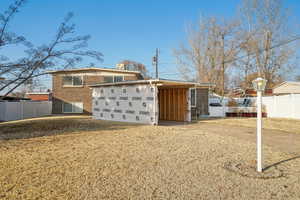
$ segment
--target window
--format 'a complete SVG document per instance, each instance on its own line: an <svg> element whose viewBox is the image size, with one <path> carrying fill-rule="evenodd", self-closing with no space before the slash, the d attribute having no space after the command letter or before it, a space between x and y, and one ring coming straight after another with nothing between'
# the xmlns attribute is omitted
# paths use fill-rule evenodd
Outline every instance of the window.
<svg viewBox="0 0 300 200"><path fill-rule="evenodd" d="M80 76L73 76L73 85L76 86L81 86L83 81L82 82L82 77Z"/></svg>
<svg viewBox="0 0 300 200"><path fill-rule="evenodd" d="M63 85L65 86L69 86L73 85L73 83L72 76L64 76L63 79Z"/></svg>
<svg viewBox="0 0 300 200"><path fill-rule="evenodd" d="M122 76L114 76L114 82L122 82L124 77Z"/></svg>
<svg viewBox="0 0 300 200"><path fill-rule="evenodd" d="M192 107L196 107L196 89L195 88L191 88L190 90L191 94L191 105Z"/></svg>
<svg viewBox="0 0 300 200"><path fill-rule="evenodd" d="M121 82L125 79L124 78L123 76L104 76L104 82L106 83Z"/></svg>
<svg viewBox="0 0 300 200"><path fill-rule="evenodd" d="M82 113L83 111L83 103L81 102L69 102L71 103L64 102L62 108L63 113Z"/></svg>
<svg viewBox="0 0 300 200"><path fill-rule="evenodd" d="M83 79L82 81L83 77L81 76L64 76L63 79L63 86L82 86L83 84Z"/></svg>
<svg viewBox="0 0 300 200"><path fill-rule="evenodd" d="M106 83L110 83L114 82L114 80L113 76L104 76L104 82Z"/></svg>

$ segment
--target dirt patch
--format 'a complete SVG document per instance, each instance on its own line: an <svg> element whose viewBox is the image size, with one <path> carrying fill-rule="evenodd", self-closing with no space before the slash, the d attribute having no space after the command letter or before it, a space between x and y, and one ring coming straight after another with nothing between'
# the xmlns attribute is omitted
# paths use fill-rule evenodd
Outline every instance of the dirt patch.
<svg viewBox="0 0 300 200"><path fill-rule="evenodd" d="M272 179L285 177L285 175L284 170L283 170L276 166L269 167L266 169L264 169L263 173L259 172L257 172L256 167L247 163L243 163L231 161L224 163L224 168L232 172L242 176L250 178L263 179Z"/></svg>

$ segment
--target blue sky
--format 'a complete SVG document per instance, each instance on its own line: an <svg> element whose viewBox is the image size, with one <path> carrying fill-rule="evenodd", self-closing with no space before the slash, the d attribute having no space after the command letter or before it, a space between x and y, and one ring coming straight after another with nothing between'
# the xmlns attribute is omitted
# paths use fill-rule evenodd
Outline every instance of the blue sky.
<svg viewBox="0 0 300 200"><path fill-rule="evenodd" d="M114 67L114 65L123 59L128 59L143 62L151 73L153 69L151 63L151 59L154 54L157 47L161 49L160 59L161 63L171 63L175 61L172 55L172 49L178 47L180 43L184 43L186 36L185 29L188 24L196 22L201 15L208 16L214 16L228 18L236 14L236 8L241 0L202 0L176 1L166 0L162 1L156 0L122 0L85 0L29 0L14 19L9 28L14 31L25 36L37 45L44 43L51 40L59 24L68 11L72 11L75 15L73 20L76 24L78 34L90 34L92 37L89 43L90 48L104 53L104 62L95 64L100 67ZM300 21L300 2L297 0L285 0L287 6L291 8L296 17ZM164 76L162 72L177 72L175 64L162 64L159 66L163 77L168 78L178 78L178 76ZM0 12L2 12L12 0L0 0Z"/></svg>

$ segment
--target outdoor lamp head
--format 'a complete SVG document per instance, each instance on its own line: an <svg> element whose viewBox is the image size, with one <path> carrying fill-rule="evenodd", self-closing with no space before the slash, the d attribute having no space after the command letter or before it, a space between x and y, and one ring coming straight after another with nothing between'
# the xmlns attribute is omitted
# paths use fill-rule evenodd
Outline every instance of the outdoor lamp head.
<svg viewBox="0 0 300 200"><path fill-rule="evenodd" d="M264 91L266 86L267 80L264 79L259 77L259 78L256 79L252 81L253 86L256 91Z"/></svg>

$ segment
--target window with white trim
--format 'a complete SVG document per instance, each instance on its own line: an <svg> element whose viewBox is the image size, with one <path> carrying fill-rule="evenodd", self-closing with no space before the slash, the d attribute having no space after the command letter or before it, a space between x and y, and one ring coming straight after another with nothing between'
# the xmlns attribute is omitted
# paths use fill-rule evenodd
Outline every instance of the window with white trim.
<svg viewBox="0 0 300 200"><path fill-rule="evenodd" d="M83 113L83 103L81 102L63 102L62 108L62 112L65 113Z"/></svg>
<svg viewBox="0 0 300 200"><path fill-rule="evenodd" d="M83 77L81 76L63 76L63 86L71 86L69 87L76 86L82 86L83 84Z"/></svg>
<svg viewBox="0 0 300 200"><path fill-rule="evenodd" d="M192 107L196 107L196 103L197 97L196 92L196 88L192 88L190 89L191 105Z"/></svg>

